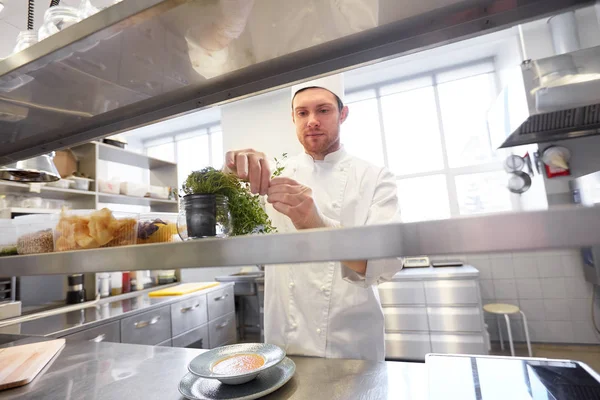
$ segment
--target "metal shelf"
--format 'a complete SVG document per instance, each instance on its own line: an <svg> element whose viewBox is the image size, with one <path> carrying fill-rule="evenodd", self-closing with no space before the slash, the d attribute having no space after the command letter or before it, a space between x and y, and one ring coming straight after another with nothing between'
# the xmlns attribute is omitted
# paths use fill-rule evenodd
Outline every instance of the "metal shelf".
<svg viewBox="0 0 600 400"><path fill-rule="evenodd" d="M138 153L102 143L96 143L98 146L98 158L101 160L109 161L141 168L146 169L154 169L166 167L174 167L178 164L147 156L139 153Z"/></svg>
<svg viewBox="0 0 600 400"><path fill-rule="evenodd" d="M65 200L95 195L95 191L87 191L72 189L68 189L46 186L41 186L39 193L31 190L31 186L28 184L4 181L0 181L0 193L30 193L33 195L41 195L45 197L57 199L63 199Z"/></svg>
<svg viewBox="0 0 600 400"><path fill-rule="evenodd" d="M114 203L118 204L139 205L143 206L162 205L172 205L176 210L178 205L178 201L176 200L155 199L151 198L130 196L118 194L107 194L98 192L98 202L105 203Z"/></svg>
<svg viewBox="0 0 600 400"><path fill-rule="evenodd" d="M520 251L600 245L600 207L580 207L572 206L546 211L502 214L405 224L394 224L340 229L304 231L290 234L257 235L224 239L209 239L175 243L143 245L36 255L4 257L0 259L0 270L5 275L23 276L32 275L84 273L147 269L167 269L266 264L296 263L324 261L391 258L402 256L416 256L426 254L458 254L488 252Z"/></svg>

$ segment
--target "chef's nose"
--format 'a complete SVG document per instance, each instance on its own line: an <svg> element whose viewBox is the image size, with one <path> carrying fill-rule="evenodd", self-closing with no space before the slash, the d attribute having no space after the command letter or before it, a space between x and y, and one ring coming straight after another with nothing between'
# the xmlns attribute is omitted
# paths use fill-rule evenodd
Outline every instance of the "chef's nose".
<svg viewBox="0 0 600 400"><path fill-rule="evenodd" d="M320 122L317 117L317 114L313 114L311 113L308 120L308 127L313 128L318 127L320 126Z"/></svg>

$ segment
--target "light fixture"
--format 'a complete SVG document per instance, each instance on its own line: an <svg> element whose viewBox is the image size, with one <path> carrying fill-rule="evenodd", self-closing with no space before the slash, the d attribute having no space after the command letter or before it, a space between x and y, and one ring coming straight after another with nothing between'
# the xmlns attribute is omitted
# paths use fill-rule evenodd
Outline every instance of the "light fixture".
<svg viewBox="0 0 600 400"><path fill-rule="evenodd" d="M0 179L16 182L52 182L60 179L60 175L53 161L55 152L52 153L35 157L30 159L19 161L0 167Z"/></svg>

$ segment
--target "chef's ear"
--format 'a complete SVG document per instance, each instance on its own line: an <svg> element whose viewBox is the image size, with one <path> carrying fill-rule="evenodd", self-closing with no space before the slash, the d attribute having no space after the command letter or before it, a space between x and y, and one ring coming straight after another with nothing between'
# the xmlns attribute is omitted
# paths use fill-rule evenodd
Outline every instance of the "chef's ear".
<svg viewBox="0 0 600 400"><path fill-rule="evenodd" d="M348 106L344 106L341 111L340 116L340 124L344 122L347 118L349 114L349 110Z"/></svg>

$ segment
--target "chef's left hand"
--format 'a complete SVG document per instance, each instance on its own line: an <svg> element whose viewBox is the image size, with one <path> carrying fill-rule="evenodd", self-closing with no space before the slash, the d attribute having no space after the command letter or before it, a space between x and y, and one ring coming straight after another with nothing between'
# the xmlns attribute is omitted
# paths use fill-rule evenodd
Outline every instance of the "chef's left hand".
<svg viewBox="0 0 600 400"><path fill-rule="evenodd" d="M296 229L305 229L322 228L327 226L325 220L319 210L312 196L312 190L308 187L303 185L292 179L284 177L276 177L271 180L267 195L267 201L272 204L275 209L290 218Z"/></svg>

